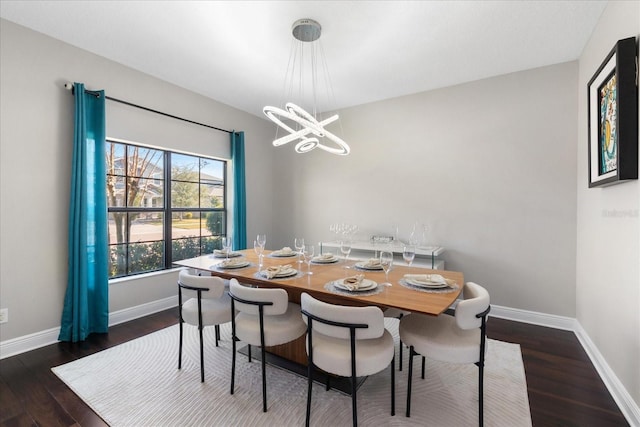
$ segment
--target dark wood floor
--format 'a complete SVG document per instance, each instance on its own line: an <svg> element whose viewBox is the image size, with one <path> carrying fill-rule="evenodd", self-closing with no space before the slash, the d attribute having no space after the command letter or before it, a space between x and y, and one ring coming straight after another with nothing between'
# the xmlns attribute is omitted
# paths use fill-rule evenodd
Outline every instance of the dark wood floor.
<svg viewBox="0 0 640 427"><path fill-rule="evenodd" d="M488 334L490 338L521 344L527 382L533 426L629 426L608 392L574 334L570 332L492 318L488 323ZM94 412L51 372L50 368L85 356L177 323L176 309L173 309L112 327L109 334L93 335L85 342L80 344L59 343L12 357L0 360L0 418L3 426L104 426L105 424Z"/></svg>

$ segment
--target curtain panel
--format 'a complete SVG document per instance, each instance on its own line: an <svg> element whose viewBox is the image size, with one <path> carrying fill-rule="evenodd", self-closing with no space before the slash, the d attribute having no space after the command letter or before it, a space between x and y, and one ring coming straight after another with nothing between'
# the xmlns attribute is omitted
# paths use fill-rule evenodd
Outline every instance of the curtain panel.
<svg viewBox="0 0 640 427"><path fill-rule="evenodd" d="M234 193L233 212L233 248L237 250L246 249L247 245L246 224L246 195L245 170L244 132L236 132L234 131L230 133L231 142L231 159L233 166Z"/></svg>
<svg viewBox="0 0 640 427"><path fill-rule="evenodd" d="M105 134L105 91L86 92L82 83L74 83L75 107L72 171L70 190L69 226L68 237L68 278L60 329L59 340L75 342L84 340L90 333L104 333L108 331L109 308L108 289L108 240L106 195Z"/></svg>

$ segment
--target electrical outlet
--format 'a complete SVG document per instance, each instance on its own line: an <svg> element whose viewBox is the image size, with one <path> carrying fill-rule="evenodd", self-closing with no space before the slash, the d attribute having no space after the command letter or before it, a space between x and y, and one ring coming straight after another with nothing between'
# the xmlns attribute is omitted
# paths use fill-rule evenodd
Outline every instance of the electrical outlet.
<svg viewBox="0 0 640 427"><path fill-rule="evenodd" d="M7 323L9 319L8 310L8 308L2 308L4 309L0 309L0 324L5 323Z"/></svg>

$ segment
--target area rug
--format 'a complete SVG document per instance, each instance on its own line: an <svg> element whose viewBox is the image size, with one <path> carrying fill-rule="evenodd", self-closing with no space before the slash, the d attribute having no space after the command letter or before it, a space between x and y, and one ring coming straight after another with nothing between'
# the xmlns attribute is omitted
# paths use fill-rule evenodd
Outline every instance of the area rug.
<svg viewBox="0 0 640 427"><path fill-rule="evenodd" d="M52 369L54 373L111 426L303 426L305 421L307 383L305 378L271 365L267 366L268 413L262 413L261 363L254 359L250 364L242 354L237 358L235 395L229 394L231 358L230 325L222 325L220 347L214 345L214 327L205 328L205 383L200 383L199 353L197 328L185 325L185 340L182 370L177 369L179 331L176 325ZM478 423L478 374L476 365L457 365L427 360L425 381L420 378L420 358L415 357L411 417L405 418L408 357L408 351L404 351L404 370L396 373L396 416L390 416L390 373L388 369L367 379L358 391L358 422L364 426L472 426ZM485 426L532 426L520 346L489 339L485 373ZM322 384L314 384L311 422L313 426L351 425L351 397L333 390L327 391ZM397 319L385 319L386 326L395 336L397 353Z"/></svg>

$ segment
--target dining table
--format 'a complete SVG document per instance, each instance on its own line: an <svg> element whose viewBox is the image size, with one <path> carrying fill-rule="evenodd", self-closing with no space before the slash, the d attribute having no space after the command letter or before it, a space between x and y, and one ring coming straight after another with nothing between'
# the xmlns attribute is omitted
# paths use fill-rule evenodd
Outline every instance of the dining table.
<svg viewBox="0 0 640 427"><path fill-rule="evenodd" d="M276 256L280 251L263 251L263 269L259 270L259 256L252 250L231 251L229 259L223 254L210 254L173 262L178 266L190 268L227 279L235 278L242 284L250 286L276 288L281 288L287 291L290 301L299 303L301 294L305 292L322 301L333 304L359 306L377 306L384 310L391 309L434 316L440 315L448 309L460 295L465 279L460 271L434 270L394 263L388 274L388 283L383 270L367 269L364 261L347 260L329 255L316 258L318 262L298 264L299 253L287 253L283 256ZM267 352L306 367L307 360L304 335L291 343L266 348ZM450 286L434 289L425 289L408 284L405 275L439 275L446 279ZM361 290L351 291L340 286L345 278L358 277L368 285L365 292ZM296 270L294 274L283 277L265 277L266 271L288 266ZM237 261L227 268L222 267L232 259Z"/></svg>

